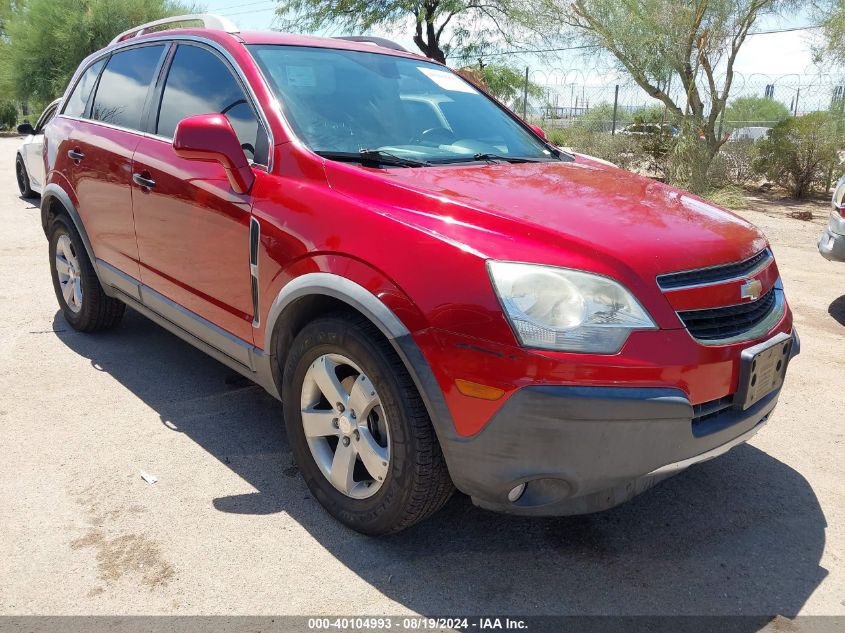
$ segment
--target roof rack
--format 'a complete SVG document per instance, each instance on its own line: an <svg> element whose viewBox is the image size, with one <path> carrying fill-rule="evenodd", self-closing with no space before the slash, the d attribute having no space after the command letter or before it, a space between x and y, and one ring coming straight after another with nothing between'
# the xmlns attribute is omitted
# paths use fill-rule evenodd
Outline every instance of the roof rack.
<svg viewBox="0 0 845 633"><path fill-rule="evenodd" d="M337 36L332 39L336 39L363 43L367 43L403 52L408 52L406 49L397 43L384 38L372 36Z"/></svg>
<svg viewBox="0 0 845 633"><path fill-rule="evenodd" d="M169 17L149 22L132 28L121 33L112 40L109 44L114 44L134 37L138 37L157 27L173 24L178 24L188 22L202 22L202 28L221 30L230 33L238 33L239 29L227 18L213 14L188 14Z"/></svg>

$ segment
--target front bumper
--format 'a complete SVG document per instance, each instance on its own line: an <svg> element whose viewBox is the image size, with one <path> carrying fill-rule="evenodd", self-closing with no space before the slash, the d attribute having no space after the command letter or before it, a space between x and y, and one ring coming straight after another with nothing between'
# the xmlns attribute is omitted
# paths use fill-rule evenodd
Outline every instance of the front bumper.
<svg viewBox="0 0 845 633"><path fill-rule="evenodd" d="M450 440L446 448L452 477L458 489L470 495L476 505L500 512L536 515L564 515L589 513L608 509L628 500L659 482L691 465L718 456L750 438L767 421L776 404L780 391L773 392L745 411L729 408L702 418L695 415L705 413L693 407L682 390L669 388L570 386L528 386L516 392L481 431L472 437ZM508 501L508 492L523 482L526 489L515 502ZM791 357L799 352L798 335L794 335Z"/></svg>

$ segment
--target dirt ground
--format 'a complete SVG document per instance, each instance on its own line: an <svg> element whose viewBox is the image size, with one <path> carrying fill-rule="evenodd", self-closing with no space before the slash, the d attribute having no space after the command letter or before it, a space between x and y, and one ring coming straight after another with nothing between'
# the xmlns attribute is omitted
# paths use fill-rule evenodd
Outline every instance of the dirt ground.
<svg viewBox="0 0 845 633"><path fill-rule="evenodd" d="M823 261L815 247L827 215L825 202L814 203L815 220L790 219L791 206L752 199L743 215L760 226L771 239L802 341L802 353L793 363L776 414L751 443L675 477L618 509L587 517L536 519L502 516L476 509L460 495L432 519L395 537L377 540L357 535L334 522L311 497L292 463L278 404L258 388L233 379L227 369L133 312L116 331L98 335L76 334L59 314L49 276L46 244L34 201L19 199L12 170L17 139L0 139L0 501L0 613L5 614L712 614L845 614L845 265ZM159 478L153 486L140 479L141 469Z"/></svg>

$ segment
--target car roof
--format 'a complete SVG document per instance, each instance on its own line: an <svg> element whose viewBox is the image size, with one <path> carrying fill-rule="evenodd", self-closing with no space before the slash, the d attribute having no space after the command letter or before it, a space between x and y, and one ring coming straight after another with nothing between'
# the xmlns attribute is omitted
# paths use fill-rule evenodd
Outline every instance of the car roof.
<svg viewBox="0 0 845 633"><path fill-rule="evenodd" d="M242 31L235 33L228 33L219 29L196 28L180 28L149 32L138 36L125 38L113 46L119 46L154 38L188 36L210 39L222 42L227 40L249 45L281 45L326 48L375 53L414 59L434 63L438 62L417 54L385 47L373 43L334 38L265 31Z"/></svg>

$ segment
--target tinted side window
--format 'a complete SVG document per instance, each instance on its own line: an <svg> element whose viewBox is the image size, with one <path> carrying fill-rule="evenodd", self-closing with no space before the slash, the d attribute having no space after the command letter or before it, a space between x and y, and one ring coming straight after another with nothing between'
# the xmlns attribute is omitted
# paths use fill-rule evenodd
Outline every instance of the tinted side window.
<svg viewBox="0 0 845 633"><path fill-rule="evenodd" d="M110 59L104 70L97 89L92 110L92 119L132 129L140 129L142 113L150 84L152 80L165 46L147 46L132 49L114 54Z"/></svg>
<svg viewBox="0 0 845 633"><path fill-rule="evenodd" d="M210 51L197 46L179 45L167 75L157 122L156 133L161 136L171 138L180 120L194 115L218 113L226 116L238 136L247 157L258 163L266 164L268 149L267 137L241 87L226 64Z"/></svg>
<svg viewBox="0 0 845 633"><path fill-rule="evenodd" d="M105 63L104 59L94 63L84 72L67 101L63 113L69 116L78 117L83 116L90 95L100 71Z"/></svg>

